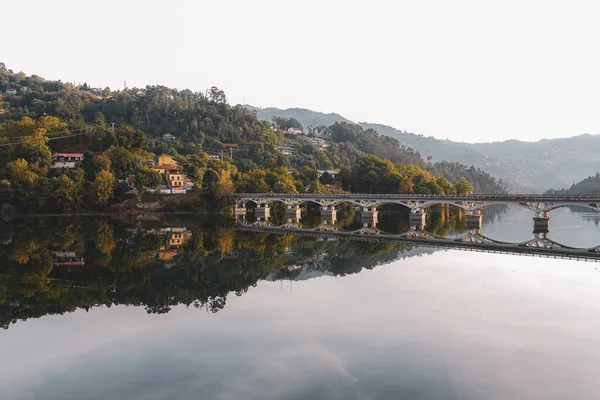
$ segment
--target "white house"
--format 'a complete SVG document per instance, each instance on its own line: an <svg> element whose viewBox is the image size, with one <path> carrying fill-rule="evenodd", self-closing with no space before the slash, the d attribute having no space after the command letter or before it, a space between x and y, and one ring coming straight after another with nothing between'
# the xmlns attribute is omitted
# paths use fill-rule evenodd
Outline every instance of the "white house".
<svg viewBox="0 0 600 400"><path fill-rule="evenodd" d="M324 146L325 144L325 140L321 138L311 138L310 140L310 144L316 146Z"/></svg>
<svg viewBox="0 0 600 400"><path fill-rule="evenodd" d="M17 94L17 90L15 89L7 89L6 92L7 95L15 95Z"/></svg>
<svg viewBox="0 0 600 400"><path fill-rule="evenodd" d="M287 133L290 134L297 135L302 133L303 132L299 129L294 127L290 127L289 129L288 127Z"/></svg>
<svg viewBox="0 0 600 400"><path fill-rule="evenodd" d="M175 141L176 137L168 133L162 135L162 140L167 141Z"/></svg>
<svg viewBox="0 0 600 400"><path fill-rule="evenodd" d="M53 163L52 168L75 168L79 166L83 160L84 156L82 153L54 153L52 157L53 157Z"/></svg>

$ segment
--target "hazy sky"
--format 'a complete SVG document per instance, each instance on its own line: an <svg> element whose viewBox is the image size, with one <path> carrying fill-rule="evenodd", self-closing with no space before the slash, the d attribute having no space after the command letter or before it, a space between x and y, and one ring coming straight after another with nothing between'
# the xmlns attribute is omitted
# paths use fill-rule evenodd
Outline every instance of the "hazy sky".
<svg viewBox="0 0 600 400"><path fill-rule="evenodd" d="M525 140L600 132L600 57L598 51L600 4L593 1L426 1L273 1L109 0L98 3L70 0L31 0L27 2L0 0L2 12L0 58L11 69L52 78L122 89L125 79L129 87L157 83L182 89L203 90L213 85L225 90L231 103L249 103L257 106L300 107L326 112L337 112L353 120L384 123L400 129L443 138L474 142L517 138Z"/></svg>

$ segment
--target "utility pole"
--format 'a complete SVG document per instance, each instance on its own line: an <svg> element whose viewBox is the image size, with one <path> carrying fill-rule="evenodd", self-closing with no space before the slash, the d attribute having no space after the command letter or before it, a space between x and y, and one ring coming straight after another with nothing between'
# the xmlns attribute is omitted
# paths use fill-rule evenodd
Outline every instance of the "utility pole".
<svg viewBox="0 0 600 400"><path fill-rule="evenodd" d="M233 147L230 147L229 151L230 149L230 157L233 158Z"/></svg>
<svg viewBox="0 0 600 400"><path fill-rule="evenodd" d="M220 150L220 160L223 161L224 154L223 150Z"/></svg>

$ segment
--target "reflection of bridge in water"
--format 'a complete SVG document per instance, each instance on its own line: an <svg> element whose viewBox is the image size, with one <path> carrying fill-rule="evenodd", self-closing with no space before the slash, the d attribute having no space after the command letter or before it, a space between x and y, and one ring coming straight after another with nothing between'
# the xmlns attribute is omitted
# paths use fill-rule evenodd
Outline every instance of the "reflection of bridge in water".
<svg viewBox="0 0 600 400"><path fill-rule="evenodd" d="M461 236L449 238L441 237L422 230L423 226L414 226L407 232L392 234L384 232L375 227L365 226L353 231L341 231L336 228L328 221L315 228L308 228L290 220L286 223L281 225L275 225L263 219L251 223L239 217L237 229L241 231L266 232L321 237L340 238L353 240L389 243L409 244L417 246L485 252L494 253L527 255L555 258L575 259L589 261L600 261L600 245L588 248L576 248L559 243L551 239L548 232L534 233L532 238L525 241L512 243L496 240L483 235L478 228L473 229Z"/></svg>
<svg viewBox="0 0 600 400"><path fill-rule="evenodd" d="M482 216L481 211L485 208L496 205L514 205L526 208L534 212L534 230L541 233L549 231L549 212L560 207L578 206L600 212L600 196L542 195L482 195L447 196L443 195L387 194L290 194L268 193L241 193L236 195L235 215L245 215L247 203L252 203L256 205L255 213L259 220L268 220L270 216L270 204L276 201L287 206L286 216L293 220L299 220L301 215L300 206L305 203L314 203L320 206L322 219L326 221L336 221L336 206L343 203L349 203L361 208L363 224L369 227L375 227L377 223L377 207L388 204L394 204L406 207L410 210L410 224L415 225L425 225L426 208L438 205L449 205L465 210L467 214L467 223L469 227L478 228L482 227Z"/></svg>

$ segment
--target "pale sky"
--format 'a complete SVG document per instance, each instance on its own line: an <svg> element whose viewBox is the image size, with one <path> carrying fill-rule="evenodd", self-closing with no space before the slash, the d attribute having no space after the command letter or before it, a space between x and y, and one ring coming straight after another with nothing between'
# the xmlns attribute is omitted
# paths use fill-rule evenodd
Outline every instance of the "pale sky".
<svg viewBox="0 0 600 400"><path fill-rule="evenodd" d="M263 0L196 1L190 0L137 0L92 2L69 0L32 0L28 1L0 0L2 13L0 59L11 69L50 78L121 89L125 79L129 87L156 84L202 91L214 85L226 91L230 103L247 103L262 107L302 107L324 112L337 112L352 120L387 124L403 130L459 141L480 142L516 138L524 140L570 136L585 133L600 133L600 54L598 50L600 3L593 1L389 1L309 0L301 1Z"/></svg>

